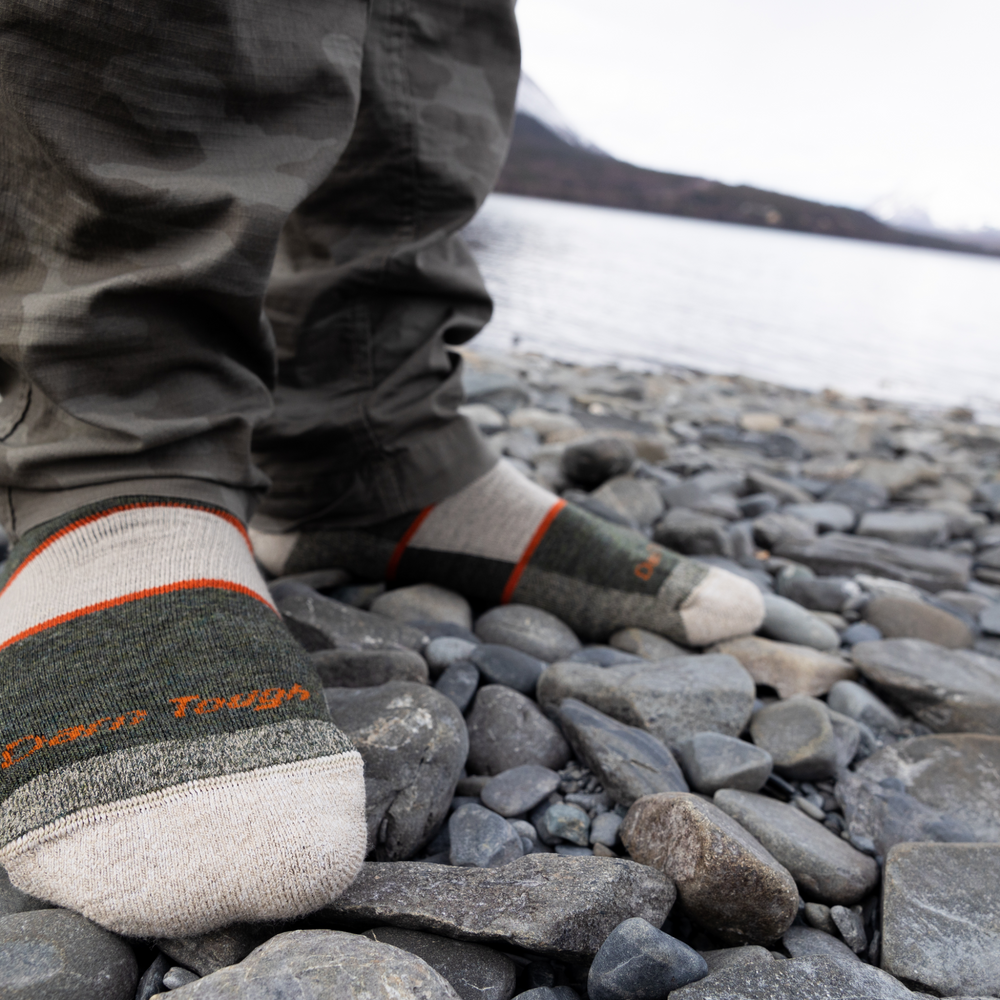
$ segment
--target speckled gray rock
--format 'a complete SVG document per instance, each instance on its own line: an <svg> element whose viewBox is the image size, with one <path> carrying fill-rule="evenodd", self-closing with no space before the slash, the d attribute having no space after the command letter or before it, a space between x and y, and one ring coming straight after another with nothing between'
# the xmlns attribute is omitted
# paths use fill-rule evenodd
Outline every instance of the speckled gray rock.
<svg viewBox="0 0 1000 1000"><path fill-rule="evenodd" d="M468 661L460 660L449 665L442 673L435 683L435 689L452 701L461 712L465 711L474 696L480 681L480 674L475 665Z"/></svg>
<svg viewBox="0 0 1000 1000"><path fill-rule="evenodd" d="M367 650L332 649L316 651L310 654L310 659L320 677L324 687L346 687L353 688L377 686L390 681L406 681L427 684L429 680L428 665L421 655L410 650Z"/></svg>
<svg viewBox="0 0 1000 1000"><path fill-rule="evenodd" d="M794 920L798 909L798 893L792 876L750 833L714 805L693 793L666 793L640 798L629 810L620 835L632 858L658 869L676 882L679 896L691 916L728 944L768 943L780 937Z"/></svg>
<svg viewBox="0 0 1000 1000"><path fill-rule="evenodd" d="M484 643L469 652L467 659L475 665L486 682L508 686L524 694L533 695L539 679L546 668L546 663L533 656L507 645Z"/></svg>
<svg viewBox="0 0 1000 1000"><path fill-rule="evenodd" d="M845 944L856 953L860 954L866 950L868 943L860 906L850 908L840 905L833 905L831 909L831 918L836 926Z"/></svg>
<svg viewBox="0 0 1000 1000"><path fill-rule="evenodd" d="M735 657L750 674L756 683L773 687L783 699L796 694L818 696L827 693L837 681L857 677L857 669L840 656L805 646L776 641L758 636L747 636L718 643L712 650Z"/></svg>
<svg viewBox="0 0 1000 1000"><path fill-rule="evenodd" d="M538 683L537 696L542 707L554 709L563 698L576 698L624 723L645 729L670 746L696 732L710 730L737 736L744 728L752 710L755 688L752 678L736 660L729 656L707 654L701 656L674 658L662 665L646 663L603 668L568 662L557 663L548 668Z"/></svg>
<svg viewBox="0 0 1000 1000"><path fill-rule="evenodd" d="M636 460L635 448L628 440L616 437L599 437L595 436L573 442L563 452L561 463L562 471L569 480L585 488L592 489L614 476L625 474Z"/></svg>
<svg viewBox="0 0 1000 1000"><path fill-rule="evenodd" d="M422 654L429 665L432 676L437 677L453 663L468 660L469 656L477 647L478 643L454 636L439 636L431 640Z"/></svg>
<svg viewBox="0 0 1000 1000"><path fill-rule="evenodd" d="M509 817L525 813L531 810L559 787L560 777L554 770L536 765L521 765L501 773L494 777L485 785L480 794L483 804L502 816Z"/></svg>
<svg viewBox="0 0 1000 1000"><path fill-rule="evenodd" d="M764 594L765 618L759 630L765 635L773 639L825 651L836 650L840 644L839 635L832 627L793 601L775 594Z"/></svg>
<svg viewBox="0 0 1000 1000"><path fill-rule="evenodd" d="M5 869L0 866L0 917L22 912L52 908L53 904L36 898L22 892L11 885L9 878Z"/></svg>
<svg viewBox="0 0 1000 1000"><path fill-rule="evenodd" d="M520 765L533 764L557 770L565 766L570 757L570 748L557 727L543 715L535 703L519 692L501 685L486 685L478 691L467 719L469 738L468 770L473 773L494 775Z"/></svg>
<svg viewBox="0 0 1000 1000"><path fill-rule="evenodd" d="M368 847L385 860L400 860L410 857L433 835L446 813L470 746L463 717L453 702L429 687L405 682L392 682L376 688L348 689L327 689L323 692L333 721L344 731L364 758Z"/></svg>
<svg viewBox="0 0 1000 1000"><path fill-rule="evenodd" d="M815 928L795 925L787 930L782 938L782 943L793 959L810 956L827 956L847 960L860 961L851 949L840 939Z"/></svg>
<svg viewBox="0 0 1000 1000"><path fill-rule="evenodd" d="M773 766L771 755L765 750L747 742L715 732L701 732L683 741L678 746L681 765L693 789L709 796L723 788L741 789L746 791L755 792L761 788L770 774Z"/></svg>
<svg viewBox="0 0 1000 1000"><path fill-rule="evenodd" d="M627 917L640 917L659 927L677 896L673 884L657 870L630 861L592 857L579 859L563 858L550 854L532 854L501 868L464 868L409 862L390 864L366 863L352 885L322 913L342 923L385 923L503 947L512 945L540 954L571 959L593 956L613 928Z"/></svg>
<svg viewBox="0 0 1000 1000"><path fill-rule="evenodd" d="M365 932L365 937L403 950L418 956L446 979L462 1000L509 1000L515 989L516 969L510 959L496 951L485 946L456 941L436 935L394 927L381 927Z"/></svg>
<svg viewBox="0 0 1000 1000"><path fill-rule="evenodd" d="M776 772L795 780L815 780L834 776L837 768L837 742L826 706L816 699L798 695L788 699L766 706L754 715L750 729L754 743L771 754Z"/></svg>
<svg viewBox="0 0 1000 1000"><path fill-rule="evenodd" d="M792 874L804 898L828 904L852 905L862 900L878 882L879 870L874 859L856 850L844 840L793 806L762 795L724 788L715 794L713 802L746 829Z"/></svg>
<svg viewBox="0 0 1000 1000"><path fill-rule="evenodd" d="M774 961L774 956L767 948L757 945L745 945L741 946L709 950L700 952L706 961L710 974L725 968L735 968L745 965L756 964L762 962L769 963Z"/></svg>
<svg viewBox="0 0 1000 1000"><path fill-rule="evenodd" d="M688 650L657 634L637 627L629 627L613 633L608 641L611 646L653 662L659 662L677 656L690 655Z"/></svg>
<svg viewBox="0 0 1000 1000"><path fill-rule="evenodd" d="M707 976L708 968L705 959L689 946L638 918L630 918L617 926L601 946L589 970L587 987L590 1000L665 1000L671 991Z"/></svg>
<svg viewBox="0 0 1000 1000"><path fill-rule="evenodd" d="M949 539L949 518L944 512L929 510L888 510L863 513L856 529L857 535L877 537L893 543L924 547L934 547L942 545Z"/></svg>
<svg viewBox="0 0 1000 1000"><path fill-rule="evenodd" d="M133 952L121 939L79 915L66 910L53 908L11 914L0 918L0 999L9 1000L133 1000L139 973Z"/></svg>
<svg viewBox="0 0 1000 1000"><path fill-rule="evenodd" d="M902 724L900 718L880 698L867 688L853 681L843 680L833 685L827 699L827 704L830 709L866 725L874 732L896 734L902 732Z"/></svg>
<svg viewBox="0 0 1000 1000"><path fill-rule="evenodd" d="M516 604L508 604L493 608L478 619L475 626L476 635L484 642L510 646L546 662L551 662L570 655L582 647L580 641L568 626L555 616L538 608Z"/></svg>
<svg viewBox="0 0 1000 1000"><path fill-rule="evenodd" d="M688 791L687 784L673 755L662 742L644 730L624 724L575 699L567 698L560 703L556 718L577 755L600 780L603 787L615 802L627 807L644 795L665 791Z"/></svg>
<svg viewBox="0 0 1000 1000"><path fill-rule="evenodd" d="M652 481L623 475L610 478L591 494L592 498L606 505L641 526L650 526L664 513L664 501L658 488Z"/></svg>
<svg viewBox="0 0 1000 1000"><path fill-rule="evenodd" d="M1000 844L938 844L916 843L894 846L886 858L883 898L882 965L888 972L936 990L940 995L979 994L994 996L1000 994Z"/></svg>
<svg viewBox="0 0 1000 1000"><path fill-rule="evenodd" d="M452 865L481 867L486 868L504 865L524 855L520 835L505 819L489 809L471 802L456 809L449 819L448 826L450 841L449 859Z"/></svg>
<svg viewBox="0 0 1000 1000"><path fill-rule="evenodd" d="M885 638L913 638L925 640L950 649L969 648L974 644L974 636L970 628L958 617L923 601L887 596L876 596L865 605L863 614L866 621L878 628Z"/></svg>
<svg viewBox="0 0 1000 1000"><path fill-rule="evenodd" d="M868 681L906 708L923 723L936 732L976 732L1000 735L1000 659L965 650L950 650L919 639L891 639L878 642L857 644L852 650L852 659Z"/></svg>
<svg viewBox="0 0 1000 1000"><path fill-rule="evenodd" d="M391 590L377 597L371 605L371 611L405 623L418 625L423 622L448 622L467 628L472 627L472 613L468 601L459 594L432 584L424 583Z"/></svg>
<svg viewBox="0 0 1000 1000"><path fill-rule="evenodd" d="M819 532L835 531L850 532L854 527L857 517L851 506L833 501L785 505L783 513L794 516L810 524Z"/></svg>
<svg viewBox="0 0 1000 1000"><path fill-rule="evenodd" d="M298 930L277 935L256 949L238 965L230 966L167 994L173 1000L285 1000L393 1000L458 1000L458 995L445 979L425 962L409 952L356 935L332 930Z"/></svg>

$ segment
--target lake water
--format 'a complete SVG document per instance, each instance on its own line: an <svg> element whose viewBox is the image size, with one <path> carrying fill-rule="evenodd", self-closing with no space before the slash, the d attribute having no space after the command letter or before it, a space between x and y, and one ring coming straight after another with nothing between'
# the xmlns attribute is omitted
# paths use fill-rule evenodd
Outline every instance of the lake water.
<svg viewBox="0 0 1000 1000"><path fill-rule="evenodd" d="M492 195L466 232L496 303L495 317L474 343L481 351L536 351L570 362L646 368L675 365L711 372L746 375L804 389L832 388L846 393L935 405L972 407L980 419L1000 422L1000 259L864 242L504 195Z"/></svg>

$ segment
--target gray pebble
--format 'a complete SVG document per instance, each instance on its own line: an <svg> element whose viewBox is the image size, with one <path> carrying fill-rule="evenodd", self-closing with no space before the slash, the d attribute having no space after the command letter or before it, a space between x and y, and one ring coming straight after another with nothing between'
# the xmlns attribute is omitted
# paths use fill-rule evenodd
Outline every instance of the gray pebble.
<svg viewBox="0 0 1000 1000"><path fill-rule="evenodd" d="M450 841L450 861L452 865L488 868L501 866L522 857L524 853L520 835L504 818L480 805L466 803L453 813L448 822Z"/></svg>
<svg viewBox="0 0 1000 1000"><path fill-rule="evenodd" d="M557 803L547 808L535 825L542 832L551 838L559 838L584 847L590 845L589 835L590 819L586 812L577 806L565 803Z"/></svg>
<svg viewBox="0 0 1000 1000"><path fill-rule="evenodd" d="M472 622L472 614L468 601L461 595L433 584L424 583L391 590L377 597L371 604L371 611L403 622L420 625L426 622L446 622L470 629Z"/></svg>
<svg viewBox="0 0 1000 1000"><path fill-rule="evenodd" d="M823 955L843 959L860 961L849 947L836 937L820 929L795 925L783 934L782 942L792 958L799 958L811 955Z"/></svg>
<svg viewBox="0 0 1000 1000"><path fill-rule="evenodd" d="M621 475L629 470L636 458L635 449L629 441L615 437L594 437L573 442L563 452L561 467L567 479L585 488L592 489L614 476Z"/></svg>
<svg viewBox="0 0 1000 1000"><path fill-rule="evenodd" d="M865 950L868 943L861 914L855 909L849 909L844 906L836 905L831 907L831 918L839 931L844 941L851 950L858 954Z"/></svg>
<svg viewBox="0 0 1000 1000"><path fill-rule="evenodd" d="M551 662L568 657L581 648L581 643L573 631L557 617L541 609L524 605L508 604L493 608L478 619L474 631L483 642L510 646L540 660Z"/></svg>
<svg viewBox="0 0 1000 1000"><path fill-rule="evenodd" d="M681 763L692 787L701 793L709 795L722 788L732 788L755 792L763 786L772 770L773 762L770 754L764 749L736 738L713 732L701 732L681 742L678 747Z"/></svg>
<svg viewBox="0 0 1000 1000"><path fill-rule="evenodd" d="M619 832L623 821L622 817L615 812L605 812L595 817L591 822L589 837L591 844L601 843L608 847L614 847L618 839Z"/></svg>
<svg viewBox="0 0 1000 1000"><path fill-rule="evenodd" d="M880 698L867 688L853 681L843 680L834 684L828 695L827 704L830 709L866 725L876 733L898 733L902 731L902 724L900 718Z"/></svg>
<svg viewBox="0 0 1000 1000"><path fill-rule="evenodd" d="M468 660L471 653L477 648L477 644L458 638L447 636L433 638L422 653L430 666L432 675L437 676L453 663L463 660Z"/></svg>
<svg viewBox="0 0 1000 1000"><path fill-rule="evenodd" d="M181 967L173 966L167 970L163 977L162 983L165 988L169 990L173 990L196 981L200 978L196 973Z"/></svg>
<svg viewBox="0 0 1000 1000"><path fill-rule="evenodd" d="M762 634L774 639L825 651L836 650L840 644L840 638L836 630L813 614L793 601L775 594L764 594L765 618L760 630Z"/></svg>
<svg viewBox="0 0 1000 1000"><path fill-rule="evenodd" d="M467 657L478 669L488 683L501 684L528 695L533 694L539 679L546 668L546 664L537 658L510 646L490 643L484 643L470 652Z"/></svg>
<svg viewBox="0 0 1000 1000"><path fill-rule="evenodd" d="M830 907L822 903L808 902L804 906L803 916L807 924L812 927L834 936L838 933L836 925L833 921L831 914Z"/></svg>
<svg viewBox="0 0 1000 1000"><path fill-rule="evenodd" d="M516 816L530 811L559 787L560 779L558 774L553 770L536 765L522 765L497 774L482 790L480 796L484 805L505 817Z"/></svg>
<svg viewBox="0 0 1000 1000"><path fill-rule="evenodd" d="M866 622L859 621L851 624L848 627L841 635L841 640L844 645L852 646L862 642L876 641L882 639L882 634L880 630L874 626Z"/></svg>
<svg viewBox="0 0 1000 1000"><path fill-rule="evenodd" d="M466 660L460 660L452 663L445 669L438 679L435 685L436 690L452 701L463 713L474 696L479 685L480 675L474 664Z"/></svg>
<svg viewBox="0 0 1000 1000"><path fill-rule="evenodd" d="M584 647L571 655L568 659L574 662L581 662L603 667L609 667L624 663L641 661L642 657L611 646L593 645Z"/></svg>
<svg viewBox="0 0 1000 1000"><path fill-rule="evenodd" d="M551 847L542 842L534 825L526 820L514 819L508 821L511 825L520 835L525 854L540 853L551 853Z"/></svg>
<svg viewBox="0 0 1000 1000"><path fill-rule="evenodd" d="M590 857L594 854L593 849L570 844L556 844L553 851L558 855L569 857Z"/></svg>
<svg viewBox="0 0 1000 1000"><path fill-rule="evenodd" d="M377 686L390 681L407 681L426 684L429 678L427 663L421 655L411 650L371 650L329 649L312 652L309 657L319 676L324 687L345 687L356 688Z"/></svg>
<svg viewBox="0 0 1000 1000"><path fill-rule="evenodd" d="M816 699L803 696L794 696L788 699L766 706L754 715L750 727L754 743L771 754L775 768L781 775L794 780L814 780L834 776L837 766L838 746L827 707Z"/></svg>

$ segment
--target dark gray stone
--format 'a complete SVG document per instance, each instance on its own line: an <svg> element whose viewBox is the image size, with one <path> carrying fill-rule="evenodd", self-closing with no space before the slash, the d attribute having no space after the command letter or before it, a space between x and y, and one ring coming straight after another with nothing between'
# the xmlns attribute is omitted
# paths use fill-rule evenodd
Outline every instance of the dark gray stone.
<svg viewBox="0 0 1000 1000"><path fill-rule="evenodd" d="M22 912L52 908L53 904L36 898L20 891L11 884L6 870L0 866L0 917Z"/></svg>
<svg viewBox="0 0 1000 1000"><path fill-rule="evenodd" d="M530 405L532 401L531 390L519 379L510 373L499 371L478 371L466 365L462 370L462 385L467 403L482 403L493 407L506 416L518 408Z"/></svg>
<svg viewBox="0 0 1000 1000"><path fill-rule="evenodd" d="M369 610L375 599L385 592L387 586L383 583L356 583L323 591L326 595L340 603L365 611Z"/></svg>
<svg viewBox="0 0 1000 1000"><path fill-rule="evenodd" d="M595 855L591 848L573 844L557 843L554 847L554 853L563 857L591 857Z"/></svg>
<svg viewBox="0 0 1000 1000"><path fill-rule="evenodd" d="M513 647L537 659L550 662L567 657L581 648L581 643L570 627L550 613L528 605L508 604L493 608L476 620L475 633L485 643L491 643Z"/></svg>
<svg viewBox="0 0 1000 1000"><path fill-rule="evenodd" d="M807 577L802 575L783 577L779 575L777 589L781 595L808 609L840 613L847 605L857 601L861 593L860 587L851 579L844 577Z"/></svg>
<svg viewBox="0 0 1000 1000"><path fill-rule="evenodd" d="M472 642L462 638L451 636L440 636L431 639L423 654L429 665L432 676L437 677L453 663L468 660L470 655L481 644L477 641Z"/></svg>
<svg viewBox="0 0 1000 1000"><path fill-rule="evenodd" d="M771 494L764 492L751 494L738 499L740 510L744 517L752 519L776 511L779 505L778 499Z"/></svg>
<svg viewBox="0 0 1000 1000"><path fill-rule="evenodd" d="M831 710L827 707L837 746L836 761L837 774L841 772L853 762L858 752L861 743L862 733L861 725L854 720L835 711ZM875 748L873 744L869 751Z"/></svg>
<svg viewBox="0 0 1000 1000"><path fill-rule="evenodd" d="M893 543L924 547L936 547L944 544L949 538L949 518L945 513L931 510L911 511L903 510L870 511L862 515L856 530L857 535L877 537Z"/></svg>
<svg viewBox="0 0 1000 1000"><path fill-rule="evenodd" d="M325 689L324 694L332 719L354 743L364 760L368 846L380 859L401 860L410 857L428 842L446 814L470 746L463 717L452 701L429 687L405 682L392 682L376 688L350 689Z"/></svg>
<svg viewBox="0 0 1000 1000"><path fill-rule="evenodd" d="M173 963L161 951L139 979L134 1000L149 1000L163 990L163 977Z"/></svg>
<svg viewBox="0 0 1000 1000"><path fill-rule="evenodd" d="M276 924L234 924L205 934L190 938L157 939L156 943L164 955L172 959L172 963L191 969L201 976L206 976L223 968L238 963L282 928Z"/></svg>
<svg viewBox="0 0 1000 1000"><path fill-rule="evenodd" d="M371 940L367 937L333 930L298 930L277 935L263 944L237 965L227 967L170 993L171 1000L283 1000L293 997L298 1000L458 1000L458 995L445 979L422 959L406 951Z"/></svg>
<svg viewBox="0 0 1000 1000"><path fill-rule="evenodd" d="M587 663L595 666L608 667L641 660L644 658L611 646L594 645L586 646L572 655L568 659L573 662Z"/></svg>
<svg viewBox="0 0 1000 1000"><path fill-rule="evenodd" d="M435 689L452 701L461 712L465 711L474 696L480 681L480 674L475 665L468 661L459 660L448 666L440 676L435 685Z"/></svg>
<svg viewBox="0 0 1000 1000"><path fill-rule="evenodd" d="M467 658L476 666L483 677L488 683L505 685L525 694L533 694L539 679L546 668L546 663L532 656L510 646L490 643L485 643L470 651Z"/></svg>
<svg viewBox="0 0 1000 1000"><path fill-rule="evenodd" d="M648 479L639 479L623 475L610 478L591 494L592 499L605 504L642 527L651 526L664 512L664 501L657 486Z"/></svg>
<svg viewBox="0 0 1000 1000"><path fill-rule="evenodd" d="M445 979L463 1000L510 1000L515 988L516 968L509 958L485 946L456 941L436 935L394 927L382 927L365 932L365 937L403 950L418 956Z"/></svg>
<svg viewBox="0 0 1000 1000"><path fill-rule="evenodd" d="M591 858L573 859L547 854L532 854L501 868L463 868L407 862L390 864L366 863L352 885L320 914L345 924L385 923L503 947L513 946L543 955L572 959L593 956L613 928L627 917L640 917L659 927L677 896L672 883L654 868L619 859Z"/></svg>
<svg viewBox="0 0 1000 1000"><path fill-rule="evenodd" d="M727 532L728 522L723 518L680 507L674 507L656 525L653 536L655 541L675 551L690 555L720 555L730 559L734 554L731 540Z"/></svg>
<svg viewBox="0 0 1000 1000"><path fill-rule="evenodd" d="M450 842L450 864L460 866L497 867L515 860L524 854L520 836L517 832L502 816L480 805L470 803L462 806L453 813L448 822Z"/></svg>
<svg viewBox="0 0 1000 1000"><path fill-rule="evenodd" d="M587 985L590 1000L665 1000L671 991L707 976L708 968L705 959L689 946L638 918L631 918L618 925L607 938L596 955L589 971Z"/></svg>
<svg viewBox="0 0 1000 1000"><path fill-rule="evenodd" d="M847 479L834 483L823 495L824 501L841 503L849 507L859 515L871 510L880 510L888 504L889 494L885 487L878 483L862 479Z"/></svg>
<svg viewBox="0 0 1000 1000"><path fill-rule="evenodd" d="M550 842L558 840L566 840L580 847L587 847L590 842L589 834L590 820L588 814L578 806L565 802L552 804L533 817L536 827L542 837Z"/></svg>
<svg viewBox="0 0 1000 1000"><path fill-rule="evenodd" d="M782 943L793 959L811 956L826 956L846 960L860 961L851 949L841 940L819 929L797 925L793 925L782 938Z"/></svg>
<svg viewBox="0 0 1000 1000"><path fill-rule="evenodd" d="M938 732L976 732L1000 735L1000 659L967 650L952 650L918 639L890 639L877 642L858 644L852 648L852 658L866 679L894 701L901 704L927 727Z"/></svg>
<svg viewBox="0 0 1000 1000"><path fill-rule="evenodd" d="M432 584L424 583L388 591L372 601L371 611L405 623L419 626L425 622L447 622L466 628L472 628L472 613L468 601L461 595Z"/></svg>
<svg viewBox="0 0 1000 1000"><path fill-rule="evenodd" d="M830 907L820 903L808 902L803 909L803 918L810 927L817 929L831 936L836 937L838 933L836 926L832 919Z"/></svg>
<svg viewBox="0 0 1000 1000"><path fill-rule="evenodd" d="M769 513L756 518L753 523L754 539L759 546L767 550L773 550L782 543L795 541L808 542L816 536L816 530L813 525L789 514L779 513Z"/></svg>
<svg viewBox="0 0 1000 1000"><path fill-rule="evenodd" d="M875 596L864 606L863 615L865 620L876 627L885 638L911 638L920 639L953 649L972 647L975 638L970 628L958 617L922 601L890 596Z"/></svg>
<svg viewBox="0 0 1000 1000"><path fill-rule="evenodd" d="M629 441L616 437L594 437L573 442L563 452L561 467L566 479L592 490L612 477L627 473L636 459L635 449Z"/></svg>
<svg viewBox="0 0 1000 1000"><path fill-rule="evenodd" d="M688 650L655 633L640 628L630 627L615 632L608 641L612 647L635 655L650 662L659 662L677 656L690 655ZM605 667L609 664L599 664Z"/></svg>
<svg viewBox="0 0 1000 1000"><path fill-rule="evenodd" d="M757 964L761 962L770 963L774 961L774 955L767 948L757 945L744 945L742 946L709 950L700 952L708 965L710 974L725 968L736 968L747 965Z"/></svg>
<svg viewBox="0 0 1000 1000"><path fill-rule="evenodd" d="M482 789L480 796L484 804L495 812L506 817L516 816L530 811L559 787L560 777L554 770L536 765L522 765L498 774Z"/></svg>
<svg viewBox="0 0 1000 1000"><path fill-rule="evenodd" d="M133 1000L139 975L136 961L131 949L121 939L79 915L66 910L53 908L0 916L0 998L6 1000Z"/></svg>
<svg viewBox="0 0 1000 1000"><path fill-rule="evenodd" d="M785 700L766 706L754 715L750 729L754 743L772 755L775 770L784 777L796 780L815 780L834 776L837 766L837 742L826 705L813 698L797 695Z"/></svg>
<svg viewBox="0 0 1000 1000"><path fill-rule="evenodd" d="M851 506L834 501L788 504L783 508L783 512L807 522L820 532L834 531L849 532L854 528L857 516Z"/></svg>
<svg viewBox="0 0 1000 1000"><path fill-rule="evenodd" d="M761 795L724 788L714 795L714 803L748 830L793 876L804 898L830 905L852 905L862 900L878 883L879 869L874 859L856 850L844 840L794 806Z"/></svg>
<svg viewBox="0 0 1000 1000"><path fill-rule="evenodd" d="M978 616L979 625L983 631L991 635L1000 635L1000 604L991 604L980 612Z"/></svg>
<svg viewBox="0 0 1000 1000"><path fill-rule="evenodd" d="M899 734L903 731L901 720L880 698L867 688L853 681L845 680L834 684L829 693L827 700L828 708L866 725L875 733Z"/></svg>
<svg viewBox="0 0 1000 1000"><path fill-rule="evenodd" d="M571 987L563 986L558 987L537 987L516 995L515 1000L579 1000L579 995Z"/></svg>
<svg viewBox="0 0 1000 1000"><path fill-rule="evenodd" d="M736 738L713 732L702 732L682 741L678 748L681 764L693 789L709 796L724 788L756 792L762 787L772 771L773 761L770 754L761 748Z"/></svg>
<svg viewBox="0 0 1000 1000"><path fill-rule="evenodd" d="M373 650L329 649L310 653L310 659L320 677L324 687L341 687L356 688L377 686L390 681L406 681L427 684L429 680L427 663L418 653L408 650Z"/></svg>
<svg viewBox="0 0 1000 1000"><path fill-rule="evenodd" d="M501 685L486 685L478 691L467 719L469 738L468 770L473 773L494 775L523 764L533 764L557 770L565 766L570 757L570 748L556 726L544 716L536 704L519 692Z"/></svg>
<svg viewBox="0 0 1000 1000"><path fill-rule="evenodd" d="M168 969L162 978L162 985L168 990L173 990L196 981L201 977L189 970L176 966Z"/></svg>
<svg viewBox="0 0 1000 1000"><path fill-rule="evenodd" d="M921 984L945 996L964 994L1000 995L1000 844L940 844L914 843L895 846L886 858L882 916L882 966L893 975Z"/></svg>
<svg viewBox="0 0 1000 1000"><path fill-rule="evenodd" d="M606 812L598 815L591 821L589 838L592 845L600 843L608 847L614 847L618 840L623 817L615 812Z"/></svg>
<svg viewBox="0 0 1000 1000"><path fill-rule="evenodd" d="M816 616L793 601L775 594L764 594L765 618L760 628L761 633L773 639L826 651L836 650L840 644L840 638L836 630Z"/></svg>
<svg viewBox="0 0 1000 1000"><path fill-rule="evenodd" d="M627 807L643 795L666 791L688 791L687 784L673 755L661 741L642 729L624 724L575 699L567 698L560 703L557 718L575 753L599 779L604 788L615 802Z"/></svg>
<svg viewBox="0 0 1000 1000"><path fill-rule="evenodd" d="M866 950L868 943L860 907L848 908L841 905L833 905L831 909L831 917L846 945L853 951L859 954Z"/></svg>

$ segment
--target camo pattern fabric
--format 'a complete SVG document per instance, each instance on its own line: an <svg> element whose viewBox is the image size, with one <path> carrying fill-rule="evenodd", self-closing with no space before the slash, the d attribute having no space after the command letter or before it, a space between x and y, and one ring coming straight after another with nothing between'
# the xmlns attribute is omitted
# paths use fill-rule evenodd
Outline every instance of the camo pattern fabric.
<svg viewBox="0 0 1000 1000"><path fill-rule="evenodd" d="M503 162L512 120L520 53L511 0L0 0L0 482L4 520L15 535L78 504L120 494L125 485L212 501L263 492L269 474L275 482L262 516L282 525L317 517L335 524L371 523L435 501L482 474L494 460L471 426L455 413L461 400L457 359L446 347L470 339L490 316L491 303L469 253L455 234L486 197Z"/></svg>

